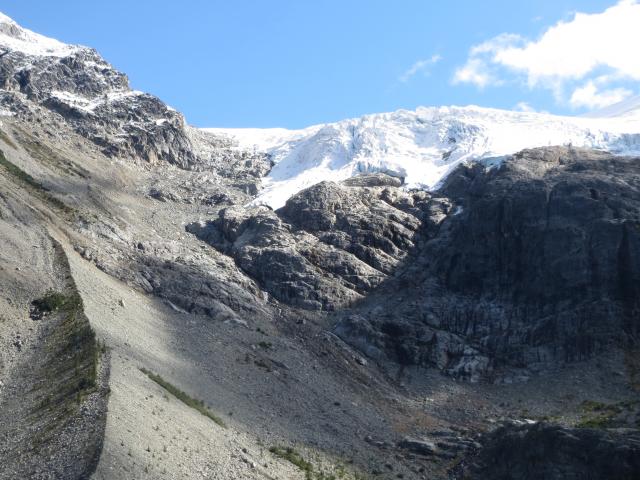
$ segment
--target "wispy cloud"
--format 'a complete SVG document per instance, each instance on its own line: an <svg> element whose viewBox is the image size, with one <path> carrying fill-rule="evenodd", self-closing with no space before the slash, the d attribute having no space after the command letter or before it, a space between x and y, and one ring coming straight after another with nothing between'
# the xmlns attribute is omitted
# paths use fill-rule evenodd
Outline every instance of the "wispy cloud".
<svg viewBox="0 0 640 480"><path fill-rule="evenodd" d="M621 101L633 94L631 90L622 87L617 88L602 90L598 87L594 81L589 81L582 86L575 89L570 97L569 102L572 106L577 108L582 107L587 107L591 109L605 107Z"/></svg>
<svg viewBox="0 0 640 480"><path fill-rule="evenodd" d="M502 34L471 48L466 62L454 72L453 83L467 83L483 88L502 84L509 81L522 81L530 88L542 87L551 90L557 100L575 107L600 107L623 99L634 92L625 87L640 81L640 56L636 51L640 41L640 4L635 0L624 0L600 13L592 14L576 13L567 21L562 21L550 27L536 40L529 40L517 34Z"/></svg>
<svg viewBox="0 0 640 480"><path fill-rule="evenodd" d="M520 102L519 102L514 106L513 110L517 111L526 112L536 112L535 108L532 107L528 102L522 101Z"/></svg>
<svg viewBox="0 0 640 480"><path fill-rule="evenodd" d="M428 74L429 68L439 62L442 58L439 54L434 54L428 59L417 60L414 64L401 75L397 78L400 82L405 83L407 82L418 73Z"/></svg>

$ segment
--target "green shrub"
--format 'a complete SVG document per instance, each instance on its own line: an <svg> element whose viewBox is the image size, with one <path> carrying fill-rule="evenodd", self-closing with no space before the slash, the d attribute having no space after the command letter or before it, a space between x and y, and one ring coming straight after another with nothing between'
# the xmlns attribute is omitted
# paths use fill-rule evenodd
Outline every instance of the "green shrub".
<svg viewBox="0 0 640 480"><path fill-rule="evenodd" d="M51 194L47 188L29 174L7 159L3 151L0 149L0 166L2 167L12 176L35 190L39 193L40 197L57 209L70 214L74 212L74 210L59 199Z"/></svg>
<svg viewBox="0 0 640 480"><path fill-rule="evenodd" d="M301 454L294 449L290 447L273 446L269 450L272 454L289 462L301 470L305 476L305 480L336 480L336 476L333 474L327 473L323 471L316 471L312 463L304 459ZM344 469L340 472L344 475Z"/></svg>
<svg viewBox="0 0 640 480"><path fill-rule="evenodd" d="M2 150L0 150L0 166L4 167L7 171L10 174L16 178L21 180L31 186L37 189L46 191L47 190L41 183L37 181L30 175L8 160Z"/></svg>
<svg viewBox="0 0 640 480"><path fill-rule="evenodd" d="M61 293L51 290L46 293L44 297L37 299L32 302L33 306L42 312L52 313L60 310L64 310L70 312L77 310L81 307L81 300L77 295L71 296L67 296Z"/></svg>
<svg viewBox="0 0 640 480"><path fill-rule="evenodd" d="M312 472L313 468L312 464L304 459L297 451L289 447L283 447L273 446L268 450L273 454L279 457L288 461L297 467L301 470L305 472Z"/></svg>
<svg viewBox="0 0 640 480"><path fill-rule="evenodd" d="M144 368L140 368L140 371L185 404L201 413L203 415L209 418L221 427L226 428L226 425L223 420L208 409L202 400L195 399L183 391L166 381L159 375L155 374Z"/></svg>

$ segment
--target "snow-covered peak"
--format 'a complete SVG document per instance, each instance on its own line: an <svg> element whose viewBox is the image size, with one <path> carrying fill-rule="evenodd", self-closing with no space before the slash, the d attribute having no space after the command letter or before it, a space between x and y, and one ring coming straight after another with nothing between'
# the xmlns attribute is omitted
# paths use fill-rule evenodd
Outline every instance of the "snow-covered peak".
<svg viewBox="0 0 640 480"><path fill-rule="evenodd" d="M9 51L17 51L28 55L37 56L41 56L62 57L70 55L80 49L81 47L65 44L59 41L36 33L24 28L19 25L11 18L0 12L0 54Z"/></svg>
<svg viewBox="0 0 640 480"><path fill-rule="evenodd" d="M303 129L293 130L282 128L205 128L200 130L216 135L220 135L232 138L237 144L238 148L245 150L255 150L268 153L277 148L283 145L308 136L320 129L324 125L318 125Z"/></svg>
<svg viewBox="0 0 640 480"><path fill-rule="evenodd" d="M323 180L340 181L360 173L381 171L403 177L407 187L432 189L462 161L481 161L491 165L499 162L500 158L526 148L554 145L568 145L608 150L617 153L640 154L640 119L564 117L532 112L517 112L469 106L465 107L421 107L414 111L400 110L395 112L369 115L301 130L288 131L281 129L207 129L212 133L227 135L247 150L260 150L271 155L275 165L263 183L263 188L255 201L278 209L295 193Z"/></svg>

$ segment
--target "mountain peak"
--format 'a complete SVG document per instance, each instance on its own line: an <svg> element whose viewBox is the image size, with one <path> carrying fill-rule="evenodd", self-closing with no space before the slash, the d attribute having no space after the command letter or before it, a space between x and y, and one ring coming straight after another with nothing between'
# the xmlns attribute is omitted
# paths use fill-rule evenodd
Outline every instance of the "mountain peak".
<svg viewBox="0 0 640 480"><path fill-rule="evenodd" d="M54 39L41 35L22 27L12 19L0 11L0 53L12 52L16 51L27 55L36 56L65 57L77 51L81 47L66 44Z"/></svg>

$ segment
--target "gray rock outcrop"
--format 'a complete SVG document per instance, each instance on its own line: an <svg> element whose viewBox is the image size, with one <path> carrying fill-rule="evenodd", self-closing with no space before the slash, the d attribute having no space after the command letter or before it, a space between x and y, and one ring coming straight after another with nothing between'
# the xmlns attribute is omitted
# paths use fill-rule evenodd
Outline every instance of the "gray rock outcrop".
<svg viewBox="0 0 640 480"><path fill-rule="evenodd" d="M455 375L476 379L502 367L532 369L587 359L604 351L621 347L636 338L640 324L640 164L636 158L615 157L607 153L556 147L524 151L506 160L500 168L486 171L481 165L462 167L451 175L439 193L456 206L433 236L421 246L383 288L371 294L362 307L339 322L335 332L354 345L371 344L366 348L386 351L400 363L434 365Z"/></svg>
<svg viewBox="0 0 640 480"><path fill-rule="evenodd" d="M271 295L280 301L311 310L333 310L347 306L360 299L388 277L414 246L421 223L418 217L422 214L429 196L423 192L408 194L398 191L392 192L385 187L391 178L381 174L369 177L366 183L337 184L332 182L322 182L293 196L282 209L275 212L265 207L250 209L231 207L221 210L216 220L188 225L187 230L235 259L238 266L252 277Z"/></svg>
<svg viewBox="0 0 640 480"><path fill-rule="evenodd" d="M228 139L200 131L186 125L184 116L153 95L131 90L127 76L114 68L93 49L84 47L75 47L65 56L49 56L31 55L18 51L9 51L0 57L0 105L27 121L37 121L43 114L33 111L34 103L59 116L78 133L98 146L103 153L110 157L139 159L151 163L169 163L183 169L215 171L224 177L232 179L233 185L249 194L255 194L260 180L271 168L271 162L267 155L235 149Z"/></svg>
<svg viewBox="0 0 640 480"><path fill-rule="evenodd" d="M436 193L403 191L398 179L382 174L360 176L339 184L324 181L293 196L281 210L233 207L222 209L215 220L188 225L187 230L233 258L238 266L278 301L312 310L341 310L334 332L368 355L379 359L388 358L401 364L433 366L452 375L476 381L483 377L503 378L504 370L520 370L519 376L526 377L530 371L590 358L611 348L617 349L637 336L640 314L640 168L637 160L598 152L560 147L525 151L508 158L499 168L488 170L481 165L459 167Z"/></svg>
<svg viewBox="0 0 640 480"><path fill-rule="evenodd" d="M476 480L522 480L545 479L554 480L579 479L590 480L603 479L632 480L640 476L640 433L636 430L609 431L605 430L569 428L542 423L533 425L512 425L501 427L485 437L483 447L477 456L470 459L465 478Z"/></svg>

